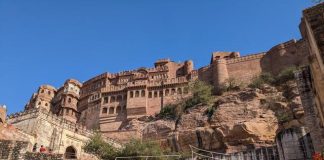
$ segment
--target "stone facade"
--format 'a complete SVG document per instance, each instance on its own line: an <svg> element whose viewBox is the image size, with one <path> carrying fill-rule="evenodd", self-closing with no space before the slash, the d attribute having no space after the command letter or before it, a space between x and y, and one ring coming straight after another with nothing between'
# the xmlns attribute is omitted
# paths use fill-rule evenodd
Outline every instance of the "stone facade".
<svg viewBox="0 0 324 160"><path fill-rule="evenodd" d="M312 98L315 97L312 100L312 104L308 105L308 110L312 110L315 112L311 115L315 117L314 118L313 123L306 126L311 129L311 136L315 142L314 146L316 152L324 152L324 102L324 2L313 7L307 9L303 11L303 17L300 26L301 33L303 38L307 43L307 48L309 51L308 58L310 66L310 76L309 80L311 84L310 88L312 91Z"/></svg>
<svg viewBox="0 0 324 160"><path fill-rule="evenodd" d="M61 116L53 114L44 108L34 108L18 114L10 116L8 120L8 123L13 125L28 137L28 142L32 145L29 145L28 151L32 151L32 147L36 142L39 150L40 145L44 145L47 149L47 150L51 149L52 153L59 154L67 154L67 148L73 148L75 156L78 158L82 157L85 153L83 152L82 147L89 139L93 133L82 126L68 120ZM117 148L121 146L118 143L111 139L105 139L110 143Z"/></svg>
<svg viewBox="0 0 324 160"><path fill-rule="evenodd" d="M61 117L73 123L77 123L82 125L89 129L98 129L106 135L113 137L123 135L128 136L129 133L119 132L125 122L138 117L154 115L160 111L163 106L177 102L188 95L188 83L197 79L204 81L212 85L216 88L226 82L230 78L238 80L244 84L248 84L253 78L263 72L269 72L277 75L282 69L292 66L299 66L307 63L304 57L308 54L304 40L292 40L273 47L267 52L249 55L241 57L239 52L213 52L210 64L196 70L194 68L193 62L189 60L182 63L177 63L167 59L161 59L156 61L153 68L139 68L135 70L118 72L114 74L110 73L104 73L88 80L82 84L76 80L72 79L67 80L61 88L57 89L48 85L44 85L40 86L37 92L33 94L25 109L44 108L48 111Z"/></svg>

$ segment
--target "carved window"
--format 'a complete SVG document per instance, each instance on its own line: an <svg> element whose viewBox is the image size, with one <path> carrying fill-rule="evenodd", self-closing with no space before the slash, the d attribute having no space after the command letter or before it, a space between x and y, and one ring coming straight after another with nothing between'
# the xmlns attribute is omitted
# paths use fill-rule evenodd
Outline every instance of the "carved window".
<svg viewBox="0 0 324 160"><path fill-rule="evenodd" d="M141 97L145 97L145 90L142 90L141 93Z"/></svg>
<svg viewBox="0 0 324 160"><path fill-rule="evenodd" d="M171 90L167 89L165 91L165 96L168 96L170 91Z"/></svg>
<svg viewBox="0 0 324 160"><path fill-rule="evenodd" d="M52 92L48 91L48 95L51 95L51 93Z"/></svg>
<svg viewBox="0 0 324 160"><path fill-rule="evenodd" d="M108 103L108 97L104 97L104 103Z"/></svg>
<svg viewBox="0 0 324 160"><path fill-rule="evenodd" d="M41 102L38 102L38 105L41 105Z"/></svg>
<svg viewBox="0 0 324 160"><path fill-rule="evenodd" d="M158 92L156 91L154 91L154 96L155 98L158 97Z"/></svg>
<svg viewBox="0 0 324 160"><path fill-rule="evenodd" d="M45 106L48 106L48 103L45 103Z"/></svg>
<svg viewBox="0 0 324 160"><path fill-rule="evenodd" d="M71 98L68 98L68 103L71 103L72 99L71 101Z"/></svg>
<svg viewBox="0 0 324 160"><path fill-rule="evenodd" d="M149 92L149 93L148 97L151 98L152 98L152 92Z"/></svg>
<svg viewBox="0 0 324 160"><path fill-rule="evenodd" d="M134 96L134 95L133 91L130 91L130 98L133 98Z"/></svg>
<svg viewBox="0 0 324 160"><path fill-rule="evenodd" d="M114 114L114 107L110 107L109 110L109 114Z"/></svg>
<svg viewBox="0 0 324 160"><path fill-rule="evenodd" d="M111 100L110 101L111 103L115 102L115 96L111 96Z"/></svg>
<svg viewBox="0 0 324 160"><path fill-rule="evenodd" d="M182 89L180 88L177 89L177 94L182 94Z"/></svg>
<svg viewBox="0 0 324 160"><path fill-rule="evenodd" d="M42 88L41 93L44 93L44 90Z"/></svg>
<svg viewBox="0 0 324 160"><path fill-rule="evenodd" d="M122 101L122 96L120 95L117 96L117 100L118 102Z"/></svg>
<svg viewBox="0 0 324 160"><path fill-rule="evenodd" d="M139 97L139 91L136 91L135 93L135 97Z"/></svg>
<svg viewBox="0 0 324 160"><path fill-rule="evenodd" d="M108 109L107 108L103 108L102 112L103 114L107 114Z"/></svg>
<svg viewBox="0 0 324 160"><path fill-rule="evenodd" d="M171 95L174 95L176 91L174 88L172 89L171 90Z"/></svg>

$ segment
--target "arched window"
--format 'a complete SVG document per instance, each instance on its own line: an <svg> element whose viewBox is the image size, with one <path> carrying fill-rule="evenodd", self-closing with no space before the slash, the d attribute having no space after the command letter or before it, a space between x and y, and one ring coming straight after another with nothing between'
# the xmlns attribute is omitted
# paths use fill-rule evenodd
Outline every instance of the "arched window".
<svg viewBox="0 0 324 160"><path fill-rule="evenodd" d="M139 97L139 91L136 91L135 93L135 97Z"/></svg>
<svg viewBox="0 0 324 160"><path fill-rule="evenodd" d="M170 92L169 88L168 90L167 88L165 91L165 96L168 96Z"/></svg>
<svg viewBox="0 0 324 160"><path fill-rule="evenodd" d="M180 88L177 89L177 94L182 94L182 89Z"/></svg>
<svg viewBox="0 0 324 160"><path fill-rule="evenodd" d="M158 95L157 91L154 91L154 97L157 97Z"/></svg>
<svg viewBox="0 0 324 160"><path fill-rule="evenodd" d="M174 88L172 89L171 90L171 95L174 95L176 91Z"/></svg>
<svg viewBox="0 0 324 160"><path fill-rule="evenodd" d="M116 111L117 114L121 113L121 106L117 106Z"/></svg>
<svg viewBox="0 0 324 160"><path fill-rule="evenodd" d="M45 103L45 106L48 106L48 103Z"/></svg>
<svg viewBox="0 0 324 160"><path fill-rule="evenodd" d="M145 97L145 90L142 90L141 93L141 97Z"/></svg>
<svg viewBox="0 0 324 160"><path fill-rule="evenodd" d="M134 97L133 93L134 95L133 91L130 91L130 98L133 98Z"/></svg>
<svg viewBox="0 0 324 160"><path fill-rule="evenodd" d="M115 96L111 96L111 101L110 99L111 104L113 102L115 102Z"/></svg>
<svg viewBox="0 0 324 160"><path fill-rule="evenodd" d="M104 102L102 103L108 103L108 97L104 97Z"/></svg>
<svg viewBox="0 0 324 160"><path fill-rule="evenodd" d="M51 93L52 92L48 91L48 95L51 95Z"/></svg>
<svg viewBox="0 0 324 160"><path fill-rule="evenodd" d="M151 98L152 98L152 92L149 92L149 93L148 97Z"/></svg>
<svg viewBox="0 0 324 160"><path fill-rule="evenodd" d="M114 114L114 107L110 107L109 110L109 114Z"/></svg>
<svg viewBox="0 0 324 160"><path fill-rule="evenodd" d="M102 110L102 114L107 114L108 109L107 108L103 108Z"/></svg>
<svg viewBox="0 0 324 160"><path fill-rule="evenodd" d="M41 89L41 93L44 93L44 91L45 90Z"/></svg>
<svg viewBox="0 0 324 160"><path fill-rule="evenodd" d="M120 95L117 96L117 100L118 102L122 101L122 96Z"/></svg>
<svg viewBox="0 0 324 160"><path fill-rule="evenodd" d="M68 98L68 103L71 103L71 98Z"/></svg>

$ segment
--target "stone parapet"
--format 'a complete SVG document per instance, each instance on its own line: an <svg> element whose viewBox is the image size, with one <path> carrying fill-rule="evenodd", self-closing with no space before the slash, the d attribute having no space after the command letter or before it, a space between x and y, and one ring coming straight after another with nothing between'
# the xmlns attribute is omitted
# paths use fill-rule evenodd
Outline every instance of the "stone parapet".
<svg viewBox="0 0 324 160"><path fill-rule="evenodd" d="M253 54L245 56L232 59L230 59L226 60L226 63L229 64L241 62L246 61L257 59L260 59L267 53L263 52L261 53Z"/></svg>

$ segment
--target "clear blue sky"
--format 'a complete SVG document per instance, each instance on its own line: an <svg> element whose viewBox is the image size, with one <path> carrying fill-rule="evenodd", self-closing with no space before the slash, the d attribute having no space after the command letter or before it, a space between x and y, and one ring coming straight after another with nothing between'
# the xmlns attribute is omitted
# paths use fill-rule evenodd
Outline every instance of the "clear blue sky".
<svg viewBox="0 0 324 160"><path fill-rule="evenodd" d="M303 9L312 5L311 0L0 0L0 104L6 104L10 113L22 110L25 104L40 84L49 84L60 87L67 78L74 78L83 81L104 72L116 72L135 68L143 66L152 67L154 60L161 58L170 58L175 61L193 60L196 68L209 64L212 51L239 51L242 55L269 50L274 45L294 38L299 39L300 35L298 27Z"/></svg>

